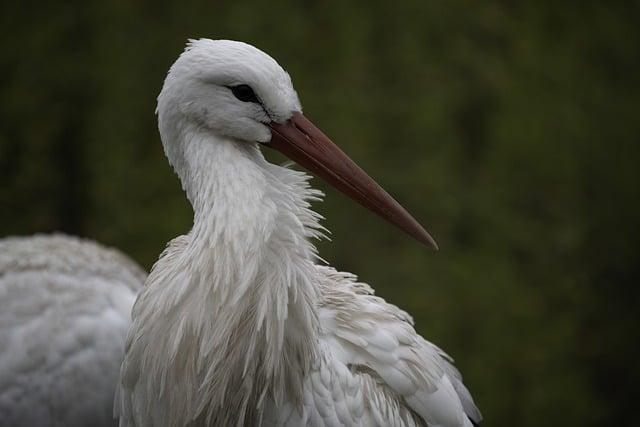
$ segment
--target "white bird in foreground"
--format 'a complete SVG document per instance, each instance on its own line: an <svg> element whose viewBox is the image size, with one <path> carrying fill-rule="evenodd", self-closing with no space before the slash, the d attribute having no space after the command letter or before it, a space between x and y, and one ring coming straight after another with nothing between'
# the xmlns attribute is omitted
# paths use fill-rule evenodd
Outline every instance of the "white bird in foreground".
<svg viewBox="0 0 640 427"><path fill-rule="evenodd" d="M116 387L132 305L147 275L135 263L117 251L105 248L89 241L61 235L39 236L0 239L0 427L105 427L117 425L113 419L113 397Z"/></svg>
<svg viewBox="0 0 640 427"><path fill-rule="evenodd" d="M351 275L317 264L318 257L310 239L321 237L323 230L309 203L320 199L321 193L309 187L307 174L266 162L259 147L275 148L427 245L436 245L423 228L394 200L302 115L299 101L288 74L272 58L256 48L240 42L203 40L192 41L170 70L158 99L159 129L165 152L179 177L194 210L194 224L190 233L172 240L152 270L134 306L115 405L121 426L251 425L318 426L396 426L469 427L482 419L449 356L416 333L409 314L373 295L372 289Z"/></svg>

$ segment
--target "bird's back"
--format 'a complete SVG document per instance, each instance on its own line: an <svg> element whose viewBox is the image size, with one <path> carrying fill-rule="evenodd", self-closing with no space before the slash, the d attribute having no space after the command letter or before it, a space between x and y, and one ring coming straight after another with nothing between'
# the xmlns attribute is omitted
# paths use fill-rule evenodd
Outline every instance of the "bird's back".
<svg viewBox="0 0 640 427"><path fill-rule="evenodd" d="M112 414L113 395L121 361L125 336L130 320L131 307L146 275L133 261L117 251L103 247L93 242L62 235L39 236L0 239L0 426L115 426Z"/></svg>

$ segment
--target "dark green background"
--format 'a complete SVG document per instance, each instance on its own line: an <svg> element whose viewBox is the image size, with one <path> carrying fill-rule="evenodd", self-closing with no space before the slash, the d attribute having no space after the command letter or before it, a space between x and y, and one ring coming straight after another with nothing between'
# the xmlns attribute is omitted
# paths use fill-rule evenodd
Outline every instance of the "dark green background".
<svg viewBox="0 0 640 427"><path fill-rule="evenodd" d="M273 55L291 74L308 116L425 223L442 248L433 254L318 181L314 184L327 191L327 201L315 207L327 217L325 225L333 231L333 241L319 244L322 255L334 266L357 273L383 296L415 315L418 330L453 354L490 426L636 426L640 377L637 327L639 306L637 245L640 219L638 159L640 139L639 100L640 3L542 0L513 2L443 1L374 1L355 3L340 1L272 1L254 4L237 1L81 1L59 2L4 1L0 9L0 235L58 230L90 237L119 248L149 268L168 240L190 230L191 210L163 154L156 129L155 100L166 71L189 37L232 38L252 43Z"/></svg>

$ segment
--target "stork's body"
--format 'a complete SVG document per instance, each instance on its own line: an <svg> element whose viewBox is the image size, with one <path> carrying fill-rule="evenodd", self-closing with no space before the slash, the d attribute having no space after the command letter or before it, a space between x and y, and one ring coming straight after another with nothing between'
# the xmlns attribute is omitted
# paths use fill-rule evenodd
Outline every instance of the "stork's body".
<svg viewBox="0 0 640 427"><path fill-rule="evenodd" d="M375 296L369 286L356 282L354 277L317 264L315 248L309 239L322 235L319 217L308 205L321 195L309 187L307 174L268 163L261 154L259 143L275 145L367 206L429 243L429 236L373 185L359 174L355 186L347 182L348 175L361 173L349 160L321 157L335 149L300 114L300 104L288 76L273 59L251 46L236 42L203 40L194 42L172 67L158 100L159 128L167 156L177 172L194 210L194 224L190 233L173 240L154 267L135 305L115 408L123 426L244 425L332 426L336 425L466 427L481 418L449 357L417 334L407 313Z"/></svg>
<svg viewBox="0 0 640 427"><path fill-rule="evenodd" d="M23 427L110 427L117 425L112 418L112 403L124 347L126 332L130 322L130 310L146 275L135 263L117 251L103 247L92 242L62 235L7 238L0 240L0 426Z"/></svg>

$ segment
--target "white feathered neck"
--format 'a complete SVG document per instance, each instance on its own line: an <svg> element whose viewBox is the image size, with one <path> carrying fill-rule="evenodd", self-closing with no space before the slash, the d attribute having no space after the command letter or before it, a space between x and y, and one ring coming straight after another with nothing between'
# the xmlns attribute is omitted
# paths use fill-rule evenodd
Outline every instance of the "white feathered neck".
<svg viewBox="0 0 640 427"><path fill-rule="evenodd" d="M185 126L177 136L182 156L170 158L194 207L194 226L190 233L172 241L152 270L145 288L134 306L129 348L123 367L123 382L137 380L129 409L164 418L151 421L153 425L178 424L187 420L205 421L214 425L250 424L260 419L265 400L280 403L285 396L301 396L302 380L315 356L317 336L315 248L307 239L322 235L319 215L309 209L309 201L320 199L321 193L310 188L306 174L268 163L255 144L222 139L194 126ZM152 375L136 376L141 371Z"/></svg>

